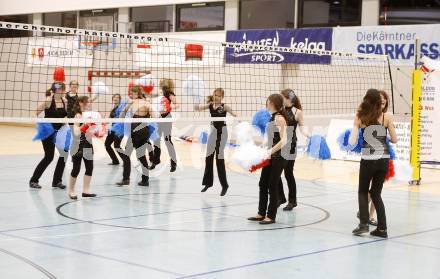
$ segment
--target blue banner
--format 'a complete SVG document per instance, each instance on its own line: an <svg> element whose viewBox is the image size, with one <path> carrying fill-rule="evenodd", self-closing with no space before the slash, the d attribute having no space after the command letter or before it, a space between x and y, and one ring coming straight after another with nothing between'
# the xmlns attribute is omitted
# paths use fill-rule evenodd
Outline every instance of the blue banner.
<svg viewBox="0 0 440 279"><path fill-rule="evenodd" d="M260 30L245 30L227 31L227 35L226 39L228 43L242 43L263 46L284 47L308 50L332 50L332 28L312 28L308 29L282 29ZM226 63L232 64L236 63L253 64L330 64L332 58L327 55L321 55L303 54L283 52L279 52L261 49L251 51L238 47L226 49Z"/></svg>

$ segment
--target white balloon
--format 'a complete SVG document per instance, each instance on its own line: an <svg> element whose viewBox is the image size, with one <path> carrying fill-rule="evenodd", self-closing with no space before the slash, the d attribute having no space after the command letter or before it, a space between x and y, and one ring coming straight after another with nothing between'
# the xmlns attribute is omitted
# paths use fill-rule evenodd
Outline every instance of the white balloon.
<svg viewBox="0 0 440 279"><path fill-rule="evenodd" d="M100 95L104 95L108 94L109 90L105 83L101 81L98 81L94 83L92 87L92 92L95 94Z"/></svg>

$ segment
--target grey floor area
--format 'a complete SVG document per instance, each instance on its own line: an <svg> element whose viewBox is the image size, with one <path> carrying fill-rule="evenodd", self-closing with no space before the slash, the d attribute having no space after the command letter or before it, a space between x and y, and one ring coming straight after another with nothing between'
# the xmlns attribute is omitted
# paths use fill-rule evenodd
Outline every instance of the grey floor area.
<svg viewBox="0 0 440 279"><path fill-rule="evenodd" d="M151 186L147 188L136 186L135 181L140 178L137 171L132 172L132 185L124 188L115 187L114 182L121 178L122 167L108 167L105 160L96 162L92 188L100 197L89 199L69 200L65 191L49 187L53 165L44 174L41 182L45 187L41 190L29 190L27 183L34 167L41 157L36 155L0 156L0 278L274 278L440 278L440 196L431 194L385 189L384 196L388 219L390 239L386 240L366 236L356 237L350 234L356 223L357 200L356 189L349 185L326 184L318 179L311 181L298 180L299 205L292 213L279 210L277 224L265 227L247 221L246 218L256 213L258 197L258 176L229 172L228 177L231 187L227 196L219 197L220 188L217 183L205 194L200 194L202 170L186 167L171 176L167 171L151 179ZM69 165L65 173L66 178L70 171Z"/></svg>

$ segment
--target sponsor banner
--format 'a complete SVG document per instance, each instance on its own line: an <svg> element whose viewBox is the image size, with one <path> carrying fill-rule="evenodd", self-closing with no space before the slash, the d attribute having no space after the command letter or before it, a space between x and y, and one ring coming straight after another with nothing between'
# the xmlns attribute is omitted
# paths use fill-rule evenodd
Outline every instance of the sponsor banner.
<svg viewBox="0 0 440 279"><path fill-rule="evenodd" d="M260 48L251 51L245 47L238 46L226 49L226 63L261 64L283 64L287 63L302 64L330 64L331 58L329 55L320 55L304 54L288 52L279 52L269 49L272 47L283 47L292 48L300 50L329 51L332 49L332 28L317 28L315 29L283 29L261 30L246 30L228 31L226 35L226 41L229 43L235 43L261 46Z"/></svg>
<svg viewBox="0 0 440 279"><path fill-rule="evenodd" d="M428 58L423 58L423 65L421 68L424 74L424 77L422 83L421 111L420 132L420 161L423 163L440 163L440 83L440 61L435 61Z"/></svg>
<svg viewBox="0 0 440 279"><path fill-rule="evenodd" d="M149 69L152 67L194 67L217 66L223 65L224 59L224 48L219 44L186 43L176 43L178 42L167 45L163 44L152 44L144 43L134 44L133 49L136 66Z"/></svg>
<svg viewBox="0 0 440 279"><path fill-rule="evenodd" d="M369 54L388 55L391 61L391 64L400 65L414 66L415 44L417 39L419 42L420 52L422 56L428 56L433 59L438 59L440 55L440 24L429 24L427 25L414 25L392 26L372 26L350 27L338 27L333 29L333 50L343 52Z"/></svg>
<svg viewBox="0 0 440 279"><path fill-rule="evenodd" d="M78 49L78 41L71 38L64 39L62 38L29 38L27 60L28 66L53 66L76 67L91 67L93 59L92 52L85 49Z"/></svg>

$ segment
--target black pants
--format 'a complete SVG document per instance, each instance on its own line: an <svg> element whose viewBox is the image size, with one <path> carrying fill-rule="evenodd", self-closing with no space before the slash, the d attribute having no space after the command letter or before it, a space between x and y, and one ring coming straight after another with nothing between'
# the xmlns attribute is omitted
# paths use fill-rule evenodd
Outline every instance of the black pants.
<svg viewBox="0 0 440 279"><path fill-rule="evenodd" d="M92 176L93 172L93 149L91 148L83 149L81 148L76 154L72 155L72 161L73 165L71 173L71 176L75 178L77 177L80 171L81 167L81 160L85 161L84 162L85 168L85 175L90 176Z"/></svg>
<svg viewBox="0 0 440 279"><path fill-rule="evenodd" d="M176 164L177 162L175 149L172 140L172 127L173 123L171 122L162 122L157 124L158 128L158 139L154 141L154 150L151 152L149 152L150 159L152 163L157 164L161 163L160 162L161 150L160 145L161 147L161 138L164 137L166 148L167 146L168 153L171 159L171 164Z"/></svg>
<svg viewBox="0 0 440 279"><path fill-rule="evenodd" d="M362 159L360 163L359 176L359 184L358 195L360 218L361 224L367 224L369 219L368 192L376 209L378 222L378 229L387 229L385 209L384 204L382 200L381 193L386 174L387 175L389 159L367 160ZM371 189L370 186L370 181L371 183Z"/></svg>
<svg viewBox="0 0 440 279"><path fill-rule="evenodd" d="M44 157L37 166L29 182L33 182L37 183L48 166L53 161L56 147L54 143L54 138L56 134L55 134L42 141L44 152ZM53 176L52 185L55 185L62 182L62 178L68 153L68 152L57 148L59 152L60 156L57 162L54 174Z"/></svg>
<svg viewBox="0 0 440 279"><path fill-rule="evenodd" d="M142 181L144 182L149 180L148 171L148 163L146 157L146 153L147 149L150 144L148 140L148 127L143 128L138 130L132 131L131 136L127 141L126 148L125 146L125 151L120 151L119 154L122 159L123 163L123 180L129 180L131 171L131 162L130 157L134 148L136 151L136 156L141 164L142 166ZM145 125L144 123L139 125Z"/></svg>
<svg viewBox="0 0 440 279"><path fill-rule="evenodd" d="M211 131L208 138L207 147L207 153L205 161L205 169L203 178L202 185L210 187L214 186L213 185L213 172L214 156L215 156L218 175L219 180L222 188L227 188L228 184L226 174L224 155L224 150L227 142L228 134L226 126L216 128L211 126Z"/></svg>
<svg viewBox="0 0 440 279"><path fill-rule="evenodd" d="M271 219L275 220L279 203L279 186L282 172L286 165L286 160L281 157L276 157L271 159L270 164L262 169L260 177L259 186L259 201L258 214L262 216L266 216ZM269 199L269 205L267 204Z"/></svg>
<svg viewBox="0 0 440 279"><path fill-rule="evenodd" d="M284 175L286 179L288 187L289 192L288 195L288 202L291 203L296 203L297 201L297 191L295 178L293 172L295 161L296 160L287 160L284 169ZM286 200L283 187L282 179L280 179L280 181L279 200L283 202Z"/></svg>
<svg viewBox="0 0 440 279"><path fill-rule="evenodd" d="M112 147L112 144L114 144L114 146L116 149L116 150L120 148L121 140L122 139L118 137L115 132L111 131L108 135L105 141L105 146L106 150L112 161L115 164L119 163L118 157L117 157L115 152Z"/></svg>

